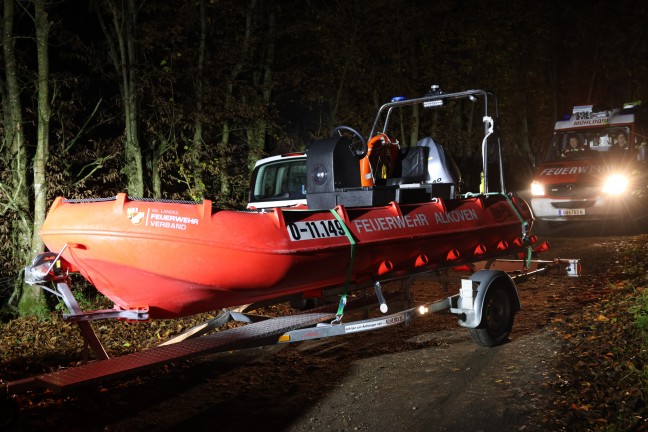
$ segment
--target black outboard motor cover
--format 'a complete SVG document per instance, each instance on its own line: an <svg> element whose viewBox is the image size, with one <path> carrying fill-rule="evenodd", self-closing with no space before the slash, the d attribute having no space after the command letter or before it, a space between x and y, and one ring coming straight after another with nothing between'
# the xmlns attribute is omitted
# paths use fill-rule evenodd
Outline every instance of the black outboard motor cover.
<svg viewBox="0 0 648 432"><path fill-rule="evenodd" d="M339 205L347 207L368 207L388 204L396 198L397 186L384 186L362 187L361 182L359 159L355 155L351 148L351 141L345 137L333 137L312 142L307 151L307 183L306 192L307 204L310 209L332 209Z"/></svg>
<svg viewBox="0 0 648 432"><path fill-rule="evenodd" d="M307 194L333 192L337 189L357 187L361 187L360 168L359 160L352 153L350 140L345 137L334 137L313 141L307 149Z"/></svg>

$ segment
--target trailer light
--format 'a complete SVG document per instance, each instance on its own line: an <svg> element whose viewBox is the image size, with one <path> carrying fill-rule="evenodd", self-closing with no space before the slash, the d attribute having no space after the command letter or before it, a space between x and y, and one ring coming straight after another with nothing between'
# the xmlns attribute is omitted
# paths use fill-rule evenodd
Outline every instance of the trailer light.
<svg viewBox="0 0 648 432"><path fill-rule="evenodd" d="M50 272L51 267L51 263L46 263L35 266L29 267L29 275L32 277L26 283L33 282L45 281L49 280L48 276Z"/></svg>
<svg viewBox="0 0 648 432"><path fill-rule="evenodd" d="M626 176L618 174L615 174L610 176L606 179L603 187L602 192L612 195L619 195L627 191L628 184L628 180Z"/></svg>
<svg viewBox="0 0 648 432"><path fill-rule="evenodd" d="M570 259L569 261L568 259L568 264L566 267L566 274L570 277L579 277L582 273L582 269L581 264L579 259Z"/></svg>
<svg viewBox="0 0 648 432"><path fill-rule="evenodd" d="M544 185L538 182L534 181L531 185L531 195L534 196L541 196L545 195L545 192Z"/></svg>
<svg viewBox="0 0 648 432"><path fill-rule="evenodd" d="M55 282L60 281L65 279L70 268L69 264L60 257L60 253L58 254L51 252L45 252L39 254L33 259L32 264L24 268L25 276L25 282L28 284L33 285L51 281ZM67 248L67 244L63 249Z"/></svg>
<svg viewBox="0 0 648 432"><path fill-rule="evenodd" d="M429 310L427 306L423 305L421 305L418 309L419 314L422 315L423 315L429 312Z"/></svg>

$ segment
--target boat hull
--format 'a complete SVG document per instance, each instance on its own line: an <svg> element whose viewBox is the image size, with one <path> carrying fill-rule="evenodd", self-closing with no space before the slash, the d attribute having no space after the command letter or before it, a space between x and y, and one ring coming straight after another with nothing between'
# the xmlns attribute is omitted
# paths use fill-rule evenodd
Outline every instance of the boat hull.
<svg viewBox="0 0 648 432"><path fill-rule="evenodd" d="M351 284L362 285L377 279L439 268L446 268L521 251L528 239L523 239L523 221L530 225L533 219L527 204L522 200L501 195L482 196L417 204L362 208L345 208L340 206L333 210L275 209L268 211L237 211L213 210L210 200L200 204L128 199L124 193L111 200L76 202L57 197L39 234L49 250L57 253L64 249L62 256L103 294L123 309L149 308L150 318L172 318L309 291L345 285L348 273Z"/></svg>

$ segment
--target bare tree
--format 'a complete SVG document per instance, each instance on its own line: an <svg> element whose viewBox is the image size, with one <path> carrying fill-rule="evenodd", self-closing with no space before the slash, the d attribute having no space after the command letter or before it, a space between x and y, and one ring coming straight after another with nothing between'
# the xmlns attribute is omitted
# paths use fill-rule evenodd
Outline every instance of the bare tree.
<svg viewBox="0 0 648 432"><path fill-rule="evenodd" d="M253 87L259 91L259 102L262 111L247 129L248 143L249 147L248 160L248 168L252 170L257 159L264 155L266 139L266 135L268 128L268 110L271 100L273 84L273 71L275 55L275 43L277 31L276 16L273 2L269 0L265 26L267 26L265 37L263 38L264 44L259 53L259 65L255 68L257 72L253 75Z"/></svg>
<svg viewBox="0 0 648 432"><path fill-rule="evenodd" d="M35 0L34 4L35 8L34 21L35 19L38 72L37 84L38 106L37 139L36 150L33 162L34 216L34 230L31 250L33 256L43 250L43 243L38 233L45 219L47 208L47 194L46 171L49 149L49 128L50 118L49 73L48 43L50 24L43 0Z"/></svg>
<svg viewBox="0 0 648 432"><path fill-rule="evenodd" d="M194 171L193 194L197 198L202 198L205 192L205 186L203 182L202 169L200 163L200 158L202 153L203 141L203 124L201 116L203 111L204 72L204 68L206 53L207 23L205 0L200 0L200 31L198 55L198 63L195 80L196 114L194 124L194 132L192 146L192 163Z"/></svg>
<svg viewBox="0 0 648 432"><path fill-rule="evenodd" d="M179 181L186 185L188 193L192 199L199 201L203 199L207 188L204 179L206 163L201 162L205 159L205 149L204 145L205 139L206 97L205 93L209 91L209 83L204 74L207 57L207 42L208 20L205 0L199 0L198 15L198 45L189 67L196 71L192 74L193 96L192 101L188 105L187 111L192 113L186 117L194 118L192 124L183 125L188 129L193 127L193 135L184 142L185 151L178 160ZM194 52L194 46L184 49L190 52ZM189 16L195 16L191 12Z"/></svg>
<svg viewBox="0 0 648 432"><path fill-rule="evenodd" d="M231 69L230 75L227 79L226 84L224 106L224 110L231 110L234 103L235 83L248 60L250 56L253 34L253 17L257 4L257 0L250 0L249 6L246 12L246 18L244 35L241 41L238 60ZM229 145L232 128L232 124L230 120L224 120L222 127L222 132L220 145L225 148ZM221 171L222 175L221 180L221 194L227 197L230 193L230 186L226 166L222 166ZM222 158L221 163L226 163L226 158Z"/></svg>
<svg viewBox="0 0 648 432"><path fill-rule="evenodd" d="M129 194L136 196L144 196L144 180L142 154L139 135L138 86L138 61L135 32L137 25L138 12L142 4L134 0L128 0L121 2L110 0L97 0L104 6L112 22L112 28L106 24L104 18L104 10L98 6L96 9L99 22L108 44L110 58L119 78L119 87L123 109L125 129L124 164L123 170L127 179L127 187Z"/></svg>
<svg viewBox="0 0 648 432"><path fill-rule="evenodd" d="M3 49L6 78L6 102L3 106L5 133L3 145L10 168L10 184L0 184L3 197L2 215L11 214L13 221L12 229L14 253L13 264L21 267L27 264L34 253L42 251L42 245L35 230L30 212L30 200L28 184L28 158L27 145L23 128L22 106L20 100L19 72L15 55L15 37L13 31L13 24L15 17L14 0L5 0L3 12ZM44 0L38 0L35 4L38 53L39 77L39 92L47 88L47 43L48 27L47 18L44 14ZM18 276L9 304L13 304L18 298L18 309L21 314L33 314L44 311L44 298L39 288L23 284L22 278ZM33 177L39 182L35 187L41 196L37 206L40 225L44 217L45 208L44 175L44 165L36 164ZM49 111L46 107L42 112L39 104L38 155L45 158L46 148L40 146L47 143L47 122L49 118ZM40 115L48 119L41 130ZM47 106L47 91L44 95Z"/></svg>

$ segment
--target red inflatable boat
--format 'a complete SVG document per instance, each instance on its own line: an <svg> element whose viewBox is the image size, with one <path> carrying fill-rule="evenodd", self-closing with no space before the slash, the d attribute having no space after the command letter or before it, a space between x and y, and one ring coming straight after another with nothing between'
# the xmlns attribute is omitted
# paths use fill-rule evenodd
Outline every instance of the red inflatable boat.
<svg viewBox="0 0 648 432"><path fill-rule="evenodd" d="M61 256L102 293L124 309L148 308L151 318L172 318L307 291L343 285L348 271L353 275L349 282L359 285L398 273L434 268L445 268L497 256L510 255L524 247L521 224L531 220L531 213L524 202L501 195L483 196L415 204L400 204L393 202L386 206L350 208L339 206L332 210L296 210L277 208L261 211L214 211L209 201L198 204L132 200L121 194L111 201L72 202L57 198L40 233L45 243L51 251L59 251L68 246Z"/></svg>
<svg viewBox="0 0 648 432"><path fill-rule="evenodd" d="M218 210L207 200L200 204L128 198L124 193L110 199L76 200L55 199L40 234L48 249L62 257L72 271L78 271L121 310L148 310L151 318L171 318L300 293L316 294L319 290L342 286L367 287L375 281L433 269L447 268L498 257L517 255L536 240L529 233L533 219L529 206L520 198L504 193L503 186L496 193L488 190L488 160L480 167L486 181L480 194L460 194L458 177L446 153L429 136L420 140L416 146L402 147L390 137L387 125L393 109L409 106L434 106L452 99L483 97L487 102L489 94L480 90L445 95L437 90L420 99L396 100L381 107L367 144L357 131L345 126L337 128L333 137L313 142L305 153L269 158L258 162L253 175L248 211ZM500 148L493 131L493 119L486 115L482 154L489 154L489 145ZM351 132L361 142L357 149L350 139L337 132ZM383 130L376 129L380 117L385 117Z"/></svg>

